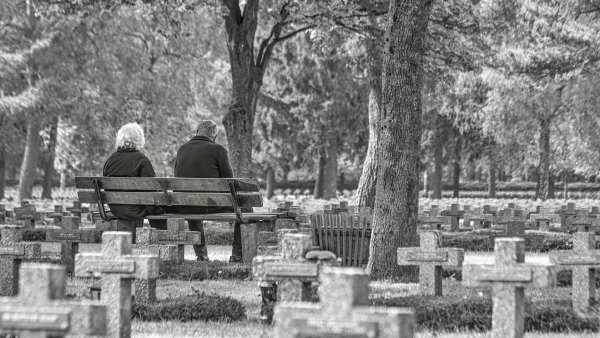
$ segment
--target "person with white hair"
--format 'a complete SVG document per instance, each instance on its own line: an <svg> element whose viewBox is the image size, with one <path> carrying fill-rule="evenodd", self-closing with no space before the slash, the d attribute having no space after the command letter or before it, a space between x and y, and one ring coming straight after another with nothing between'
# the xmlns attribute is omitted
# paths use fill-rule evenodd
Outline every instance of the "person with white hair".
<svg viewBox="0 0 600 338"><path fill-rule="evenodd" d="M141 152L145 144L145 138L143 129L138 123L130 123L121 127L117 133L115 144L116 151L106 160L103 170L103 176L108 177L156 177L151 161ZM151 206L122 205L110 204L110 210L114 216L127 220L139 220L150 214L160 213L161 210Z"/></svg>
<svg viewBox="0 0 600 338"><path fill-rule="evenodd" d="M215 143L218 129L216 123L210 120L203 120L199 124L194 137L178 149L174 171L175 177L202 178L233 178L233 173L230 164L227 150L221 145ZM188 221L190 231L200 231L203 245L193 246L197 256L197 260L204 261L208 260L207 250L205 245L204 232L202 221ZM230 258L230 262L242 262L242 249L240 224L235 221L234 228L234 234L232 254ZM200 207L176 207L177 213L194 214L221 212L232 212L233 208L227 207L218 208L214 207L206 208Z"/></svg>

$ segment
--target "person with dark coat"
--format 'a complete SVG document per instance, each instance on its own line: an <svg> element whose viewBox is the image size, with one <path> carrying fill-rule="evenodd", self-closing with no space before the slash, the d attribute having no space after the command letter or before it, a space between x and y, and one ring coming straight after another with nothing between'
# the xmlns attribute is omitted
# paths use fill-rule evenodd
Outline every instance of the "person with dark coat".
<svg viewBox="0 0 600 338"><path fill-rule="evenodd" d="M143 129L136 123L130 123L125 125L118 131L116 139L116 151L106 161L104 165L103 172L103 177L155 177L155 173L152 165L150 161L144 154L140 152L145 143L145 139ZM160 209L152 206L121 205L117 204L110 204L109 207L113 215L121 219L130 220L139 220L150 214L162 213Z"/></svg>
<svg viewBox="0 0 600 338"><path fill-rule="evenodd" d="M221 145L215 143L217 132L217 125L212 121L208 120L204 120L199 123L195 136L188 142L183 145L178 149L174 171L175 177L198 178L233 178L233 173L230 164L227 150ZM190 231L197 231L201 232L202 245L193 246L197 256L197 260L208 260L208 257L204 234L204 229L201 221L188 221ZM242 250L240 225L235 221L234 228L234 234L232 254L230 258L230 262L242 262ZM229 207L218 208L216 207L205 208L199 207L176 207L177 213L189 214L223 212L233 212L233 208Z"/></svg>

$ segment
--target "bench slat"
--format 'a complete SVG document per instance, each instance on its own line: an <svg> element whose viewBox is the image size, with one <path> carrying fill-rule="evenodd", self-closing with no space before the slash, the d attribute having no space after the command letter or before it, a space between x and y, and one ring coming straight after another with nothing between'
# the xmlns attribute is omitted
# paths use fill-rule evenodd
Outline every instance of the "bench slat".
<svg viewBox="0 0 600 338"><path fill-rule="evenodd" d="M218 179L210 178L206 179L194 178L175 178L153 177L76 177L75 181L77 189L94 189L92 181L98 179L100 189L117 190L152 191L181 190L186 191L217 192L230 192L230 190L228 182L234 180L236 191L241 192L247 191L250 192L259 192L259 186L255 180L245 179Z"/></svg>
<svg viewBox="0 0 600 338"><path fill-rule="evenodd" d="M146 216L146 219L151 220L162 220L172 218L182 218L188 220L220 221L228 222L232 222L236 220L236 217L235 213L215 213L213 214L166 214ZM247 221L273 221L278 219L280 215L275 213L268 213L264 214L260 213L242 213L243 219Z"/></svg>
<svg viewBox="0 0 600 338"><path fill-rule="evenodd" d="M101 194L104 203L111 204L136 205L178 206L220 207L232 207L232 196L228 193L212 193L170 192L166 193L160 192L142 192L110 191L103 191ZM260 193L240 193L238 196L240 207L262 207L263 203L262 197ZM91 191L79 190L78 195L80 203L97 203L95 192Z"/></svg>

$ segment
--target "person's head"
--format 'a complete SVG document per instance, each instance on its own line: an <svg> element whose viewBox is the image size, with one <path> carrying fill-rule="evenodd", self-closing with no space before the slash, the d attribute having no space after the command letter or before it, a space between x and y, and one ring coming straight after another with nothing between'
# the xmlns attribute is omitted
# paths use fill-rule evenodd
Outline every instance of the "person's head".
<svg viewBox="0 0 600 338"><path fill-rule="evenodd" d="M211 120L202 120L199 124L196 131L196 135L199 136L204 136L209 138L214 141L216 137L218 129L217 128L217 124Z"/></svg>
<svg viewBox="0 0 600 338"><path fill-rule="evenodd" d="M135 123L130 123L121 127L117 133L115 145L117 149L122 148L130 148L138 150L142 149L145 143L145 139L144 132L142 128L139 124Z"/></svg>

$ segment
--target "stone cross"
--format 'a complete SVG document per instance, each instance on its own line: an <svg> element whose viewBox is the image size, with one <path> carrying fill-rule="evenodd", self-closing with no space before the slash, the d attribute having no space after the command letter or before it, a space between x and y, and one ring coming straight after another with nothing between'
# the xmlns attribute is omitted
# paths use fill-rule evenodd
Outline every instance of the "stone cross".
<svg viewBox="0 0 600 338"><path fill-rule="evenodd" d="M30 228L35 228L35 222L37 218L35 205L30 204L26 201L21 201L21 207L16 207L13 209L15 217L15 220L21 221L25 227Z"/></svg>
<svg viewBox="0 0 600 338"><path fill-rule="evenodd" d="M26 243L22 242L23 234L23 225L0 225L0 296L13 296L18 293L19 277L18 273L20 264L23 259L39 259L41 256L41 245L38 243Z"/></svg>
<svg viewBox="0 0 600 338"><path fill-rule="evenodd" d="M306 253L312 249L312 236L305 234L287 233L282 236L281 243L281 256L258 256L254 257L252 267L253 273L253 277L259 284L263 297L261 319L265 322L270 322L272 318L271 310L275 299L285 302L290 302L307 301L310 299L311 283L318 281L320 266L318 263L308 261L305 257ZM273 287L274 291L268 290Z"/></svg>
<svg viewBox="0 0 600 338"><path fill-rule="evenodd" d="M375 307L369 306L369 275L360 268L326 268L320 276L320 283L319 292L321 303L310 303L306 302L277 304L275 308L275 337L374 337L385 338L398 337L413 338L416 326L415 314L412 309L404 308Z"/></svg>
<svg viewBox="0 0 600 338"><path fill-rule="evenodd" d="M492 319L492 337L496 338L515 337L523 337L525 315L524 310L525 287L544 288L553 287L556 283L556 266L525 264L525 240L520 238L495 238L495 265L487 265L463 264L463 283L468 286L492 285L493 310Z"/></svg>
<svg viewBox="0 0 600 338"><path fill-rule="evenodd" d="M568 203L566 207L562 206L558 213L560 215L561 219L561 228L565 228L569 227L572 221L577 218L577 213L575 209L575 203Z"/></svg>
<svg viewBox="0 0 600 338"><path fill-rule="evenodd" d="M451 224L451 232L455 232L459 230L459 221L464 215L465 211L461 210L459 210L459 205L457 204L452 204L450 210L445 210L441 212L442 217L443 216L450 216Z"/></svg>
<svg viewBox="0 0 600 338"><path fill-rule="evenodd" d="M462 265L464 254L464 249L449 248L441 249L439 245L441 238L441 232L437 231L422 231L419 233L420 241L420 248L398 248L397 252L398 260L398 265L415 265L419 266L419 276L420 294L429 295L442 296L442 267L446 266L459 267Z"/></svg>
<svg viewBox="0 0 600 338"><path fill-rule="evenodd" d="M108 335L112 337L131 337L131 288L133 279L158 279L158 260L156 256L146 255L132 255L132 234L127 232L108 232L102 233L102 253L77 253L75 261L75 275L81 277L89 277L95 274L101 276L102 302L108 306Z"/></svg>
<svg viewBox="0 0 600 338"><path fill-rule="evenodd" d="M61 229L52 229L46 230L46 242L60 242L61 246L61 264L65 265L67 274L72 274L74 270L74 257L79 251L79 243L94 243L98 242L97 239L99 230L93 229L80 229L80 217L72 216L63 216L61 224Z"/></svg>
<svg viewBox="0 0 600 338"><path fill-rule="evenodd" d="M424 230L426 229L433 230L437 230L441 231L442 230L442 226L444 222L443 218L439 217L435 217L425 216L418 219L418 220L421 225L420 229Z"/></svg>
<svg viewBox="0 0 600 338"><path fill-rule="evenodd" d="M82 207L80 202L78 201L74 201L72 207L67 208L65 209L73 215L80 218L83 213L85 213L89 212L89 208L85 207Z"/></svg>
<svg viewBox="0 0 600 338"><path fill-rule="evenodd" d="M59 226L61 225L62 220L64 216L66 216L62 205L55 205L54 207L54 211L45 215L49 218L52 218L54 222L54 225Z"/></svg>
<svg viewBox="0 0 600 338"><path fill-rule="evenodd" d="M64 301L66 285L64 267L52 264L24 263L20 269L20 290L18 296L0 298L0 333L18 334L20 338L31 338L76 336L105 335L107 326L106 315L106 307L95 302L87 301Z"/></svg>
<svg viewBox="0 0 600 338"><path fill-rule="evenodd" d="M573 234L573 250L563 250L550 252L549 256L552 263L561 266L565 266L572 269L572 302L574 311L583 316L589 316L591 308L595 305L596 299L596 269L600 269L600 250L596 250L596 241L594 233L580 232Z"/></svg>
<svg viewBox="0 0 600 338"><path fill-rule="evenodd" d="M182 218L169 218L167 221L167 230L157 230L157 242L165 242L182 245L186 244L191 245L197 245L201 244L201 236L200 232L196 231L190 231L188 223Z"/></svg>
<svg viewBox="0 0 600 338"><path fill-rule="evenodd" d="M506 233L506 237L524 236L525 232L525 220L523 210L515 209L504 209L496 219L496 223L504 226Z"/></svg>
<svg viewBox="0 0 600 338"><path fill-rule="evenodd" d="M573 230L579 232L590 232L594 233L598 228L598 223L599 219L595 218L580 217L573 220L570 225L570 230Z"/></svg>

